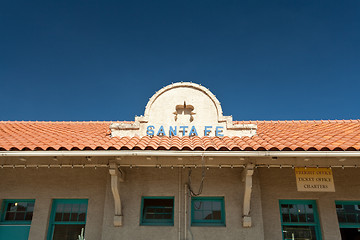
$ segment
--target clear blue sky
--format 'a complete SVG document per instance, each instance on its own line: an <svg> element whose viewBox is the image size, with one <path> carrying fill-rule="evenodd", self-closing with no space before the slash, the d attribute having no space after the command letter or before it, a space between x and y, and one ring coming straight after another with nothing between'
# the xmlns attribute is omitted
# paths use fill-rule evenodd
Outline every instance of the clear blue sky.
<svg viewBox="0 0 360 240"><path fill-rule="evenodd" d="M212 1L208 0L152 1L21 1L0 1L0 120L133 120L135 115L141 115L149 98L158 90L164 86L176 81L192 81L206 86L219 98L225 115L233 115L235 120L360 119L360 0L340 1L289 0L279 1L258 0L240 1Z"/></svg>

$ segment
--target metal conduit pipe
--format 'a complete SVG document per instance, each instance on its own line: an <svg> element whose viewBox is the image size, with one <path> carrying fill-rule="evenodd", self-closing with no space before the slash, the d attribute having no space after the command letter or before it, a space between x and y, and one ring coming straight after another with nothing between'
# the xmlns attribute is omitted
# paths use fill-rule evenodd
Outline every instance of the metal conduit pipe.
<svg viewBox="0 0 360 240"><path fill-rule="evenodd" d="M157 150L95 150L91 151L87 150L83 151L80 150L76 151L0 151L0 156L9 157L32 157L30 156L39 157L51 157L58 156L77 157L95 156L102 157L100 156L125 157L146 157L150 156L165 157L237 157L360 157L360 151L179 151Z"/></svg>

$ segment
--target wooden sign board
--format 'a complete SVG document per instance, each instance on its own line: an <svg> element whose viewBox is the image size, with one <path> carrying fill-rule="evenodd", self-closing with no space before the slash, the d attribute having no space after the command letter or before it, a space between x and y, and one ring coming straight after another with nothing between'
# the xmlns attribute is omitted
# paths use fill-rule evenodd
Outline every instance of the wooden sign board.
<svg viewBox="0 0 360 240"><path fill-rule="evenodd" d="M297 191L312 192L335 192L335 188L334 183L332 170L328 168L295 168L295 172L297 185Z"/></svg>

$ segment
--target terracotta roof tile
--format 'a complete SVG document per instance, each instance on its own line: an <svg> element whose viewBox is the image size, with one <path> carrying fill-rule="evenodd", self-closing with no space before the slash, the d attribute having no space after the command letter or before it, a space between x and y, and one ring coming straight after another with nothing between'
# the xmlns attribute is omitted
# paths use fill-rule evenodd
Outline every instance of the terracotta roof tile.
<svg viewBox="0 0 360 240"><path fill-rule="evenodd" d="M307 150L360 151L360 120L321 120L319 121L241 121L235 122L245 124L250 123L257 124L258 128L256 136L250 137L221 137L178 137L180 136L168 137L117 137L111 138L109 134L109 126L112 122L50 122L0 121L0 151L15 151L24 150L29 151L40 150L100 150L104 149L129 150L135 149L142 150L236 150L266 150L270 151L277 150L285 150L302 151Z"/></svg>

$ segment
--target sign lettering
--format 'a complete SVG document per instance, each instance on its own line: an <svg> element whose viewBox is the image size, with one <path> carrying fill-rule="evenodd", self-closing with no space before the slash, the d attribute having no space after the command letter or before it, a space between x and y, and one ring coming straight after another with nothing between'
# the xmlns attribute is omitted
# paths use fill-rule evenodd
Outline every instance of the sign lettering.
<svg viewBox="0 0 360 240"><path fill-rule="evenodd" d="M221 137L224 136L224 127L220 126L206 126L202 129L198 129L194 126L170 126L169 129L165 129L163 125L162 125L158 128L157 128L153 125L149 125L146 129L146 134L149 136L155 136L153 135L160 136L198 136L198 130L199 130L203 131L205 137L206 136L210 136L211 132L215 132L215 136Z"/></svg>
<svg viewBox="0 0 360 240"><path fill-rule="evenodd" d="M333 179L332 170L327 168L295 168L295 172L297 185L297 191L318 192L335 192L334 180Z"/></svg>

